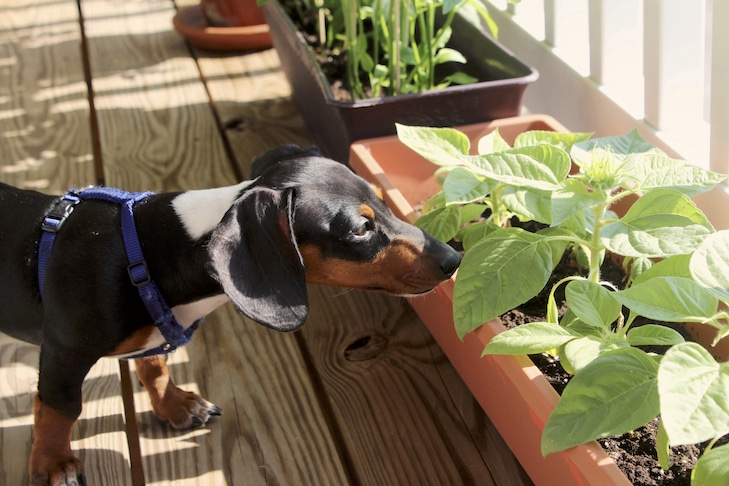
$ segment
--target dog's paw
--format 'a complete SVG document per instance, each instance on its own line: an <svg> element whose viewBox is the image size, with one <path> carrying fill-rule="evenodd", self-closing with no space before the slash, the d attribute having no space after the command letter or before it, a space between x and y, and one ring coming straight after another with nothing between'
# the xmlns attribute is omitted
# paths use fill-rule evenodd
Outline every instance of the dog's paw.
<svg viewBox="0 0 729 486"><path fill-rule="evenodd" d="M58 457L43 457L40 465L31 465L31 475L30 482L31 486L86 486L86 480L81 462L75 456L60 456Z"/></svg>
<svg viewBox="0 0 729 486"><path fill-rule="evenodd" d="M172 389L168 389L162 401L154 408L155 413L160 420L167 422L176 429L185 429L201 426L208 422L211 416L218 416L222 414L221 408L209 402L193 392L188 392L176 387Z"/></svg>

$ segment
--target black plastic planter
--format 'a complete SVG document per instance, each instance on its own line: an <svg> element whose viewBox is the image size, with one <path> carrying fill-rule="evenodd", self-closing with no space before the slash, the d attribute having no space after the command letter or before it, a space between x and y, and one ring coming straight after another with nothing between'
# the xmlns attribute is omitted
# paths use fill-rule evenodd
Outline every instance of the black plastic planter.
<svg viewBox="0 0 729 486"><path fill-rule="evenodd" d="M538 72L517 59L513 54L461 17L455 18L450 45L462 53L467 59L467 72L481 81L467 85L458 85L421 93L346 102L335 100L328 81L310 49L278 1L270 0L263 7L273 42L281 61L282 67L292 87L293 100L312 133L315 141L324 154L343 162L348 160L350 144L358 140L395 134L395 123L429 126L451 126L468 124L519 115L526 86L538 79Z"/></svg>

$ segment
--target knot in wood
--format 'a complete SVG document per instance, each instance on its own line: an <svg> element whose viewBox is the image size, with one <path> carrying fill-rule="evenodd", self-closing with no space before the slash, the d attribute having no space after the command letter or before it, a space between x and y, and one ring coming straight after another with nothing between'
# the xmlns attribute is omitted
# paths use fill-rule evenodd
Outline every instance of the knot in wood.
<svg viewBox="0 0 729 486"><path fill-rule="evenodd" d="M379 356L386 349L388 342L384 336L377 334L371 334L357 338L344 349L344 358L348 361L356 362L370 360Z"/></svg>

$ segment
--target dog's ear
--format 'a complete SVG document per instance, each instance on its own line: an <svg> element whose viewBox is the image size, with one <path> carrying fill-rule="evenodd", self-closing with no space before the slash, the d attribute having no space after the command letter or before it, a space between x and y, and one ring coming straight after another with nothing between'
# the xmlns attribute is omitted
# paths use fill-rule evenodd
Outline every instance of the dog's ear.
<svg viewBox="0 0 729 486"><path fill-rule="evenodd" d="M212 234L208 249L216 275L225 292L239 311L256 322L279 331L293 331L302 326L308 316L308 305L304 266L292 229L294 200L294 191L290 189L279 191L256 186L243 194L235 203Z"/></svg>
<svg viewBox="0 0 729 486"><path fill-rule="evenodd" d="M321 156L319 150L314 146L304 149L294 144L284 144L268 151L256 158L253 162L251 168L251 178L255 179L277 164L288 160L306 157Z"/></svg>

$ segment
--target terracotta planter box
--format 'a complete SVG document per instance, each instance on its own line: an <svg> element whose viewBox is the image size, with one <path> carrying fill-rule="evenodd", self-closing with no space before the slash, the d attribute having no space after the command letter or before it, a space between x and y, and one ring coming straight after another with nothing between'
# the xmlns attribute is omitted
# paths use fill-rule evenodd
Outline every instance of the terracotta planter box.
<svg viewBox="0 0 729 486"><path fill-rule="evenodd" d="M357 140L395 134L395 123L435 126L454 126L519 115L526 86L538 79L538 73L515 57L512 53L458 16L453 25L454 34L449 45L460 51L468 60L466 69L470 75L485 81L415 94L347 102L336 101L328 82L312 52L277 0L269 0L263 7L274 45L281 60L282 67L292 87L292 97L321 151L332 158L343 162L347 160L350 144Z"/></svg>
<svg viewBox="0 0 729 486"><path fill-rule="evenodd" d="M540 450L541 435L547 420L560 397L527 356L496 356L480 357L485 345L498 333L505 330L498 319L490 321L474 332L467 335L463 341L456 335L452 314L452 305L455 276L431 293L410 299L410 303L419 315L480 404L493 422L533 481L538 485L591 485L598 486L631 484L596 441L544 457ZM362 141L351 146L350 164L358 174L383 189L386 202L399 218L410 221L415 219L413 207L439 190L433 176L435 167L399 142L396 135ZM504 138L511 144L518 133L530 130L568 131L550 116L531 115L460 127L474 142L497 127Z"/></svg>

